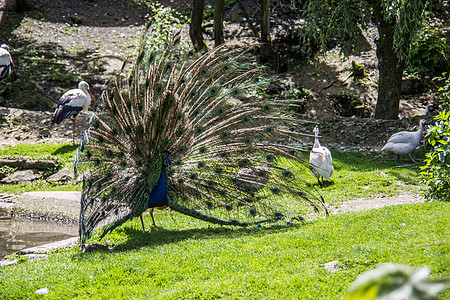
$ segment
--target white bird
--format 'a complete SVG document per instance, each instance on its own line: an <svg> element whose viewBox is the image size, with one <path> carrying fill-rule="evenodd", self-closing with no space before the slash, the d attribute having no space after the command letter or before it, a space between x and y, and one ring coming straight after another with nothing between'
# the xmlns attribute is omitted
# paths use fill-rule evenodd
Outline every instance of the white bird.
<svg viewBox="0 0 450 300"><path fill-rule="evenodd" d="M0 47L0 80L2 80L7 77L10 72L11 66L15 66L15 65L10 54L10 48L6 44L2 44Z"/></svg>
<svg viewBox="0 0 450 300"><path fill-rule="evenodd" d="M380 150L386 152L392 152L397 154L399 159L401 154L408 154L412 161L415 163L417 162L412 158L411 153L413 151L418 147L420 143L423 130L423 126L426 122L425 120L421 119L419 123L420 127L417 131L403 131L393 134L389 139L385 146Z"/></svg>
<svg viewBox="0 0 450 300"><path fill-rule="evenodd" d="M319 186L323 187L324 179L329 180L332 174L333 174L334 168L332 164L332 157L331 153L329 149L320 145L319 140L319 129L316 125L313 131L315 135L314 145L310 154L310 168L315 177L317 177ZM322 181L319 179L322 178Z"/></svg>
<svg viewBox="0 0 450 300"><path fill-rule="evenodd" d="M65 119L71 117L73 124L73 144L74 142L74 135L77 115L82 111L85 112L88 110L91 100L95 101L95 100L91 92L90 92L88 83L84 81L80 81L78 85L78 89L73 89L68 91L61 96L57 103L52 119L52 126L54 123L59 124Z"/></svg>

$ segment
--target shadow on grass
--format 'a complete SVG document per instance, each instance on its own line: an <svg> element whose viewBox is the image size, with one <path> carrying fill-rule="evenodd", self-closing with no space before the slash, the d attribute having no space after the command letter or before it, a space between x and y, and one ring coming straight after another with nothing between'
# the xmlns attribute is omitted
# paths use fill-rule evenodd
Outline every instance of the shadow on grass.
<svg viewBox="0 0 450 300"><path fill-rule="evenodd" d="M75 151L78 147L78 145L67 144L69 145L65 145L59 148L52 153L52 155L61 155L69 153Z"/></svg>
<svg viewBox="0 0 450 300"><path fill-rule="evenodd" d="M354 171L371 171L380 169L399 168L409 169L414 171L418 170L422 163L419 162L415 164L410 159L408 155L400 155L400 161L397 160L397 155L390 153L381 153L383 152L369 154L360 152L338 151L340 150L332 149L333 157L333 163L336 172L342 169L346 169ZM422 148L413 152L412 155L416 159L423 159L427 150Z"/></svg>
<svg viewBox="0 0 450 300"><path fill-rule="evenodd" d="M177 243L184 240L193 239L197 240L204 239L209 239L219 237L225 237L231 239L245 235L246 236L258 236L268 234L275 232L280 232L294 228L300 228L306 224L303 222L296 222L288 225L270 224L264 227L259 227L253 226L234 228L236 227L196 228L183 230L158 228L151 231L145 232L138 228L128 227L117 228L118 233L126 234L127 238L125 243L115 246L111 252L118 252L134 250L144 247L150 247L174 243ZM103 246L101 246L91 252L106 252ZM81 258L84 258L85 253L75 254Z"/></svg>

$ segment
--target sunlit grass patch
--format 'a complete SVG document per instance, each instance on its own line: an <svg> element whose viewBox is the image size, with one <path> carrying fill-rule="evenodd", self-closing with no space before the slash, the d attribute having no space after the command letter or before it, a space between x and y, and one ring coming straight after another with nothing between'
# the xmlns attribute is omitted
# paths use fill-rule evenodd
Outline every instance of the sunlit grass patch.
<svg viewBox="0 0 450 300"><path fill-rule="evenodd" d="M0 148L0 158L11 158L28 157L32 159L51 159L57 161L58 165L56 169L47 171L46 173L54 173L64 167L71 169L73 169L73 161L77 146L70 143L64 143L60 144L54 143L49 143L45 144L21 144ZM4 184L0 185L0 192L7 193L19 193L33 191L60 190L81 190L81 185L74 180L68 183L51 183L44 180L37 180L30 183L10 184Z"/></svg>
<svg viewBox="0 0 450 300"><path fill-rule="evenodd" d="M25 263L0 269L0 288L4 299L35 298L34 291L44 287L49 289L48 299L107 299L111 298L146 299L212 299L219 298L242 299L341 299L350 284L358 274L373 268L382 262L393 262L406 264L415 267L430 266L432 279L449 278L450 270L446 267L450 261L449 235L447 229L450 224L449 203L425 203L421 204L392 206L381 209L336 215L287 227L242 228L213 225L168 210L155 214L160 229L142 233L139 219L128 222L106 237L102 243L108 241L112 251L96 251L89 253L82 253L74 249L53 254L46 260ZM334 260L339 261L336 272L328 272L323 265ZM150 217L144 216L146 223L150 225ZM447 290L442 299L446 299L450 294Z"/></svg>

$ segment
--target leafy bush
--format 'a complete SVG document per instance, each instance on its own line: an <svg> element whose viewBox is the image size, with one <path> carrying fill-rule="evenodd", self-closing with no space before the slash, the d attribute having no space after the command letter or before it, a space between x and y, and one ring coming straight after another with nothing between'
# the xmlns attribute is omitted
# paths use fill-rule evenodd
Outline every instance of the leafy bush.
<svg viewBox="0 0 450 300"><path fill-rule="evenodd" d="M433 74L445 70L448 64L447 59L450 55L450 48L445 38L440 37L439 32L430 28L425 27L419 31L415 40L411 43L407 67L408 71L412 72L416 72L420 74Z"/></svg>
<svg viewBox="0 0 450 300"><path fill-rule="evenodd" d="M311 91L305 88L292 88L284 93L285 98L288 99L292 99L294 100L291 102L292 106L288 108L297 113L304 113L307 100L311 100L315 98Z"/></svg>
<svg viewBox="0 0 450 300"><path fill-rule="evenodd" d="M443 73L441 77L436 78L439 80L436 81L443 81L443 85L439 88L441 104L444 109L449 110L450 110L450 74L446 73Z"/></svg>
<svg viewBox="0 0 450 300"><path fill-rule="evenodd" d="M152 12L152 17L150 21L150 30L151 34L144 35L143 37L147 38L146 43L146 47L154 51L156 50L160 50L161 45L166 45L165 41L169 40L172 36L174 32L174 28L181 29L181 24L186 23L186 18L184 17L173 9L167 6L164 6L157 2L141 1L148 4Z"/></svg>
<svg viewBox="0 0 450 300"><path fill-rule="evenodd" d="M333 95L332 96L331 101L340 114L340 115L349 117L355 115L363 117L369 117L370 113L367 105L365 105L359 96L345 90Z"/></svg>
<svg viewBox="0 0 450 300"><path fill-rule="evenodd" d="M425 166L421 167L422 171L420 174L421 178L425 179L428 189L424 194L428 200L450 201L450 138L450 111L446 112L445 110L439 113L435 118L436 121L434 126L427 131L428 141L434 148L432 152L426 154Z"/></svg>

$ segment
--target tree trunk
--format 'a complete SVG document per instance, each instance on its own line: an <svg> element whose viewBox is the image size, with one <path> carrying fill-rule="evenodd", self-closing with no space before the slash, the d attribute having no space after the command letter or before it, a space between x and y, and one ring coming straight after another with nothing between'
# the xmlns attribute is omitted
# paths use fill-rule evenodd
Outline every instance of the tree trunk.
<svg viewBox="0 0 450 300"><path fill-rule="evenodd" d="M379 79L378 82L378 95L375 113L375 118L382 119L398 119L401 90L402 77L404 68L404 64L399 59L394 50L393 43L393 38L394 24L385 20L382 13L382 9L380 5L380 1L375 1L374 10L373 15L378 29L379 37L376 42L377 47L376 52L378 60Z"/></svg>
<svg viewBox="0 0 450 300"><path fill-rule="evenodd" d="M203 12L204 4L204 0L193 0L193 5L192 9L190 29L189 32L191 40L196 51L200 51L207 48L206 44L203 38L202 26Z"/></svg>
<svg viewBox="0 0 450 300"><path fill-rule="evenodd" d="M270 42L270 4L269 0L261 0L261 5L262 3L261 10L261 15L262 19L261 20L261 38L262 42Z"/></svg>
<svg viewBox="0 0 450 300"><path fill-rule="evenodd" d="M214 29L215 45L216 47L224 43L223 30L224 9L224 0L215 0L215 4L214 25Z"/></svg>
<svg viewBox="0 0 450 300"><path fill-rule="evenodd" d="M260 50L260 58L262 62L264 62L268 61L270 54L271 49L270 44L270 0L261 0L261 36L262 44Z"/></svg>

